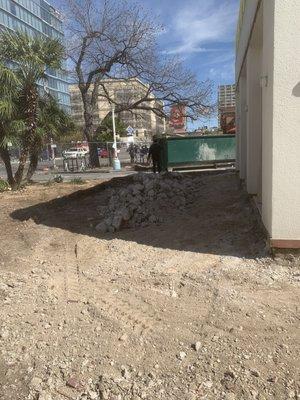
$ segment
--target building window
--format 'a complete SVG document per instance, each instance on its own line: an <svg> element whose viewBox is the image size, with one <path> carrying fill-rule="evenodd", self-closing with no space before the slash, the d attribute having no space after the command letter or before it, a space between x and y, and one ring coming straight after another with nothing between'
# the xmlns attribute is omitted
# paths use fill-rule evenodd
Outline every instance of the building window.
<svg viewBox="0 0 300 400"><path fill-rule="evenodd" d="M48 77L48 84L50 88L54 89L58 89L58 84L57 80L54 79L50 77Z"/></svg>
<svg viewBox="0 0 300 400"><path fill-rule="evenodd" d="M43 33L49 37L52 37L52 28L45 23L43 21L42 26Z"/></svg>
<svg viewBox="0 0 300 400"><path fill-rule="evenodd" d="M16 16L17 15L16 6L11 0L10 3L10 12L14 15Z"/></svg>
<svg viewBox="0 0 300 400"><path fill-rule="evenodd" d="M41 11L41 17L42 19L50 24L51 24L51 14L50 12L51 8L49 4L43 0L40 1Z"/></svg>

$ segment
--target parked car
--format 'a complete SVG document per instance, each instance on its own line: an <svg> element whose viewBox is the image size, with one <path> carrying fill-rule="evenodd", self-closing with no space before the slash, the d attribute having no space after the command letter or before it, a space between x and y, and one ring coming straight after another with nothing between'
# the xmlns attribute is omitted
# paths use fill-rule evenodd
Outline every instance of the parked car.
<svg viewBox="0 0 300 400"><path fill-rule="evenodd" d="M107 158L109 157L109 153L107 149L103 148L98 148L98 156L101 158Z"/></svg>
<svg viewBox="0 0 300 400"><path fill-rule="evenodd" d="M88 154L90 152L86 149L81 147L82 148L71 148L67 150L63 151L62 156L65 158L82 158Z"/></svg>

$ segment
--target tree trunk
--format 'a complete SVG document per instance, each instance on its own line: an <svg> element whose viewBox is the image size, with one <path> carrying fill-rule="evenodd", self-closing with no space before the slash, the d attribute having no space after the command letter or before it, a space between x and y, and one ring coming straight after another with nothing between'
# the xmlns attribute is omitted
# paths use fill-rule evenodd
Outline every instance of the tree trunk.
<svg viewBox="0 0 300 400"><path fill-rule="evenodd" d="M26 179L29 183L31 181L33 176L36 171L38 165L39 157L42 147L42 138L36 136L32 145L29 151L30 158L29 167L27 172Z"/></svg>
<svg viewBox="0 0 300 400"><path fill-rule="evenodd" d="M33 176L36 171L38 165L39 155L39 149L35 148L30 152L30 161L29 166L26 177L27 181L29 182L31 181Z"/></svg>
<svg viewBox="0 0 300 400"><path fill-rule="evenodd" d="M89 151L90 163L92 168L99 168L100 166L100 164L98 152L98 148L97 143L92 142L90 143L89 141Z"/></svg>
<svg viewBox="0 0 300 400"><path fill-rule="evenodd" d="M23 178L25 168L27 160L28 154L28 150L25 146L25 148L22 148L20 153L18 169L17 170L14 177L16 184L17 187L19 188L21 185Z"/></svg>
<svg viewBox="0 0 300 400"><path fill-rule="evenodd" d="M89 148L89 150L90 164L92 168L98 168L100 167L100 163L98 155L97 143L94 143L94 133L93 112L93 108L89 101L91 101L88 95L84 92L82 94L83 105L84 107L84 121L85 119L84 135L88 142Z"/></svg>
<svg viewBox="0 0 300 400"><path fill-rule="evenodd" d="M38 94L36 86L34 85L25 88L26 98L26 107L25 114L27 129L23 141L23 143L19 160L19 165L15 177L16 184L19 188L23 179L26 164L29 152L29 150L33 145L36 138L37 118Z"/></svg>
<svg viewBox="0 0 300 400"><path fill-rule="evenodd" d="M2 159L4 163L6 169L7 177L8 182L12 189L15 189L16 185L16 182L13 175L11 163L10 156L7 146L3 147L0 147L0 156Z"/></svg>

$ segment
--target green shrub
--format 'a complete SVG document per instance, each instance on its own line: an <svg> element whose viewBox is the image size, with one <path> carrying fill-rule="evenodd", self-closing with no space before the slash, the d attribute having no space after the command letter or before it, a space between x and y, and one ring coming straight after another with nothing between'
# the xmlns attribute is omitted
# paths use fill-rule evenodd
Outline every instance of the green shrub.
<svg viewBox="0 0 300 400"><path fill-rule="evenodd" d="M57 183L62 183L64 179L63 178L61 175L56 175L53 179L54 182Z"/></svg>
<svg viewBox="0 0 300 400"><path fill-rule="evenodd" d="M80 177L76 177L69 181L70 184L79 185L85 184L87 182Z"/></svg>
<svg viewBox="0 0 300 400"><path fill-rule="evenodd" d="M9 184L7 183L8 182L0 178L0 192L3 192L9 190L10 188Z"/></svg>

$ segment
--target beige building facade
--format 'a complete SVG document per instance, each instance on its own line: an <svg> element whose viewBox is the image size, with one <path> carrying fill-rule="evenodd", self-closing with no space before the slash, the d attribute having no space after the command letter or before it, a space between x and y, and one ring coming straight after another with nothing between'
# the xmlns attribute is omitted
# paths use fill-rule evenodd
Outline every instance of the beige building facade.
<svg viewBox="0 0 300 400"><path fill-rule="evenodd" d="M236 104L236 88L234 84L232 85L219 85L218 88L218 102L219 122L220 120L220 116L224 110L235 108Z"/></svg>
<svg viewBox="0 0 300 400"><path fill-rule="evenodd" d="M165 127L165 123L164 118L157 116L152 110L133 110L120 112L118 116L122 121L127 129L130 125L134 130L133 137L140 138L151 137L155 134L160 134L164 133ZM125 80L107 79L103 83L105 89L108 93L110 98L118 104L129 104L144 97L149 87L137 79ZM84 127L83 109L83 105L78 85L70 85L71 105L71 109L72 117L79 128ZM100 85L98 95L98 100L94 116L94 122L95 126L99 126L103 120L111 111L111 106L104 94L104 89ZM158 101L153 96L153 101L147 102L147 106L163 109L163 103Z"/></svg>
<svg viewBox="0 0 300 400"><path fill-rule="evenodd" d="M240 8L240 15L237 33L236 74L237 102L237 164L241 180L245 180L248 193L253 195L260 210L263 223L269 235L271 247L278 248L300 248L300 29L300 0L242 0Z"/></svg>

